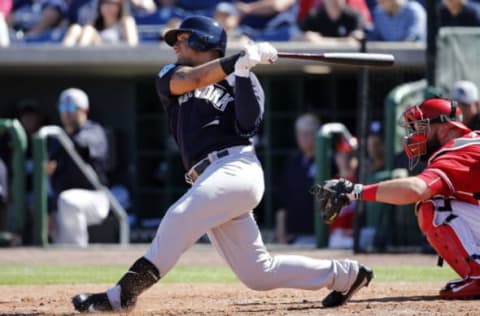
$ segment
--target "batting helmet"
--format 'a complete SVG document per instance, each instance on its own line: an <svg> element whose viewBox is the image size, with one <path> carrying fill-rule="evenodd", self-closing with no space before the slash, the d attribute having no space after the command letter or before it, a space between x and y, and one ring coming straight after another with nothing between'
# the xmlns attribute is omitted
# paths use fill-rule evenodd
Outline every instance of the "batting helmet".
<svg viewBox="0 0 480 316"><path fill-rule="evenodd" d="M424 101L419 105L414 105L410 106L403 112L400 124L406 128L407 134L403 139L404 149L409 159L409 166L412 170L419 161L421 156L426 154L427 150L426 146L427 142L428 129L430 124L439 123L448 123L454 127L466 131L470 131L462 122L462 116L461 111L456 102L452 100L440 98L432 98Z"/></svg>
<svg viewBox="0 0 480 316"><path fill-rule="evenodd" d="M164 40L168 45L173 46L177 41L177 35L182 32L187 32L191 34L188 40L188 44L193 50L200 51L207 51L213 49L219 51L222 57L225 55L227 37L224 28L217 22L210 18L202 16L192 16L183 20L178 29L169 30L164 36Z"/></svg>

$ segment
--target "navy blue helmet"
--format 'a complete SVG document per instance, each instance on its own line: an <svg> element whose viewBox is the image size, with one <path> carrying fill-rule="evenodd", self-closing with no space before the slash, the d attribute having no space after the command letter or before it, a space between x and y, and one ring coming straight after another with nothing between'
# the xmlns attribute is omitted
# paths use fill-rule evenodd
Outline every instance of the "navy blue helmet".
<svg viewBox="0 0 480 316"><path fill-rule="evenodd" d="M194 16L186 18L180 25L179 28L170 30L164 35L164 40L168 45L173 46L177 41L177 34L183 32L187 32L191 34L188 40L188 44L193 50L200 51L207 51L213 49L219 51L222 57L225 55L226 45L226 33L222 26L216 21L210 18L202 16Z"/></svg>

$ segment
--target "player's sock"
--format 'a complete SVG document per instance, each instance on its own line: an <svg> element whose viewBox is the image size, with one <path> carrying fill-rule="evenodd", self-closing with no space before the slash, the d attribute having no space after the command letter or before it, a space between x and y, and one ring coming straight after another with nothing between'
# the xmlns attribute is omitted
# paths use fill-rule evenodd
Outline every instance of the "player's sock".
<svg viewBox="0 0 480 316"><path fill-rule="evenodd" d="M138 296L144 291L149 288L160 279L160 274L156 266L142 256L134 263L115 286L107 291L108 298L114 310L132 308L135 304Z"/></svg>

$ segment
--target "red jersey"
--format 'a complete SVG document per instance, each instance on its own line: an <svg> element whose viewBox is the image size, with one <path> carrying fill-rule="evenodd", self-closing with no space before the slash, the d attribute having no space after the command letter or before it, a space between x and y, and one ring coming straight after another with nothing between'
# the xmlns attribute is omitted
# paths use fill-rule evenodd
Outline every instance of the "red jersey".
<svg viewBox="0 0 480 316"><path fill-rule="evenodd" d="M425 181L434 196L450 197L459 200L473 204L479 204L480 196L480 135L476 132L468 132L468 133L447 143L431 156L428 162L427 167L418 177Z"/></svg>

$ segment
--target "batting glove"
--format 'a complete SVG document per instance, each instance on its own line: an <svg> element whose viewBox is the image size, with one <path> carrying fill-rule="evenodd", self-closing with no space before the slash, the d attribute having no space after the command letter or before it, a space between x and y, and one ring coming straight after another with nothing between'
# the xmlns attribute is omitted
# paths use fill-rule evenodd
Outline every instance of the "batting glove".
<svg viewBox="0 0 480 316"><path fill-rule="evenodd" d="M260 57L260 63L263 64L271 64L275 62L278 58L277 51L277 49L269 43L267 42L262 42L257 44L258 50Z"/></svg>
<svg viewBox="0 0 480 316"><path fill-rule="evenodd" d="M243 55L236 61L235 66L235 70L234 72L236 76L243 77L249 77L250 69L256 65L261 62L261 57L258 49L258 45L254 43L247 43L244 48Z"/></svg>

